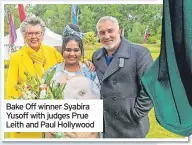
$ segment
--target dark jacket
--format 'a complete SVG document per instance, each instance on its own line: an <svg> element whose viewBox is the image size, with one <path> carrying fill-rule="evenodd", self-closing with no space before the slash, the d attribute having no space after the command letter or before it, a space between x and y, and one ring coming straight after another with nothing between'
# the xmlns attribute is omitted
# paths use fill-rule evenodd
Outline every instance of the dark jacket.
<svg viewBox="0 0 192 145"><path fill-rule="evenodd" d="M104 138L138 138L145 137L149 130L149 126L148 113L152 107L152 103L148 96L145 93L141 85L141 78L147 69L153 62L151 55L148 49L138 45L130 43L126 39L122 37L120 45L112 61L108 67L107 66L104 54L103 48L96 51L93 55L93 62L95 66L97 74L101 84L101 99L103 99L104 111Z"/></svg>

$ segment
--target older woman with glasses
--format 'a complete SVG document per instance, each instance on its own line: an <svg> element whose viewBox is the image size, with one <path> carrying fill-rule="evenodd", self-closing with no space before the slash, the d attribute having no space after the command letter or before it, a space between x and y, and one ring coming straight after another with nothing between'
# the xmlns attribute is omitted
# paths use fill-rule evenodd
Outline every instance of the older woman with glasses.
<svg viewBox="0 0 192 145"><path fill-rule="evenodd" d="M10 99L15 99L19 97L21 92L20 92L16 89L16 85L21 84L23 84L26 80L25 72L26 74L26 72L31 75L33 76L37 75L41 78L48 69L52 66L58 63L63 62L63 58L62 56L54 47L46 45L42 43L44 37L45 31L45 25L43 21L38 17L34 16L30 16L32 17L27 17L21 24L20 28L22 35L23 35L25 44L24 45L21 49L16 52L11 54L10 59L10 64L8 72L7 87L7 98ZM32 132L34 133L30 133L24 132L26 133L10 133L10 137L13 138L40 138L42 137L42 133L38 133Z"/></svg>
<svg viewBox="0 0 192 145"><path fill-rule="evenodd" d="M52 66L58 63L63 61L63 57L62 56L55 48L51 46L45 45L42 43L45 32L45 26L44 22L38 17L33 16L26 18L21 24L20 29L22 34L24 38L25 43L23 47L19 50L16 52L11 54L10 59L10 65L8 73L7 91L7 95L8 99L12 99L20 96L20 92L17 91L16 86L18 84L22 84L24 83L26 78L24 74L26 72L32 75L37 75L41 78L48 69Z"/></svg>

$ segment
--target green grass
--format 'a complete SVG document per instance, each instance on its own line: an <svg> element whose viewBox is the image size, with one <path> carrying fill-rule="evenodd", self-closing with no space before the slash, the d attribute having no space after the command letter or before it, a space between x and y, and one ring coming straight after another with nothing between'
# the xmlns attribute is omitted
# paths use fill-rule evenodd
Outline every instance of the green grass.
<svg viewBox="0 0 192 145"><path fill-rule="evenodd" d="M151 53L160 53L160 46L155 44L140 44L140 45L145 47L149 49Z"/></svg>
<svg viewBox="0 0 192 145"><path fill-rule="evenodd" d="M97 45L84 45L85 51L84 50L85 54L85 57L90 60L92 60L92 56L95 50L98 50L96 49L101 48L101 44L99 43L95 44ZM160 50L160 46L155 44L138 44L145 47L149 49L151 53L154 60L159 56Z"/></svg>
<svg viewBox="0 0 192 145"><path fill-rule="evenodd" d="M165 129L161 126L160 125L157 121L155 117L155 115L154 108L149 112L150 128L148 135L147 133L147 138L183 138L183 137L173 133Z"/></svg>
<svg viewBox="0 0 192 145"><path fill-rule="evenodd" d="M148 135L147 133L147 138L181 138L182 136L177 135L167 130L160 126L158 122L156 121L154 109L152 109L149 113L150 125L150 129ZM154 60L158 57L160 51L159 50L159 46L155 45L143 44L145 45L141 44L144 46L148 48L149 48L150 51ZM89 58L91 60L92 55L95 50L95 47L91 46L88 47L90 48L85 49L86 58ZM4 86L5 84L4 90L5 95L6 93L6 86L7 74L7 70L9 69L4 69ZM10 135L7 133L5 133L5 137L7 137ZM6 95L4 97L6 100Z"/></svg>

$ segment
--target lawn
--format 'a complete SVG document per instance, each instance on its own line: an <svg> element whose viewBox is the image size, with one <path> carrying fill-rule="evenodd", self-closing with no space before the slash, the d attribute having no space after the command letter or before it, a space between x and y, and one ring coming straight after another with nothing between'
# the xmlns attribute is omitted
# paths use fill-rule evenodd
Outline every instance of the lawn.
<svg viewBox="0 0 192 145"><path fill-rule="evenodd" d="M153 108L149 113L150 125L150 130L148 134L147 133L147 138L181 138L181 136L175 134L170 132L159 125L159 124L156 120L154 110ZM155 45L151 45L147 44L149 45L144 44L143 46L148 47L150 51L154 60L158 57L160 50L159 51L159 46ZM96 50L94 49L88 48L90 49L85 49L86 58L92 59L91 58L91 57L93 53ZM7 73L7 69L4 69L4 85L6 86ZM6 94L6 87L4 87L4 93ZM8 135L6 132L5 137L8 137ZM6 100L6 95L3 97L5 97ZM92 48L94 48L93 46Z"/></svg>

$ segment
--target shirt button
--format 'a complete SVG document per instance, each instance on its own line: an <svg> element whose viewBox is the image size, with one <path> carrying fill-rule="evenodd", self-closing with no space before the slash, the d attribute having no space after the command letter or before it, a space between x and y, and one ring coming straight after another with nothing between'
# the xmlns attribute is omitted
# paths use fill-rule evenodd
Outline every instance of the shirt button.
<svg viewBox="0 0 192 145"><path fill-rule="evenodd" d="M113 100L117 100L117 97L114 97Z"/></svg>
<svg viewBox="0 0 192 145"><path fill-rule="evenodd" d="M116 85L117 83L116 79L115 81L114 79L113 84Z"/></svg>
<svg viewBox="0 0 192 145"><path fill-rule="evenodd" d="M102 97L103 99L106 98L104 95Z"/></svg>

